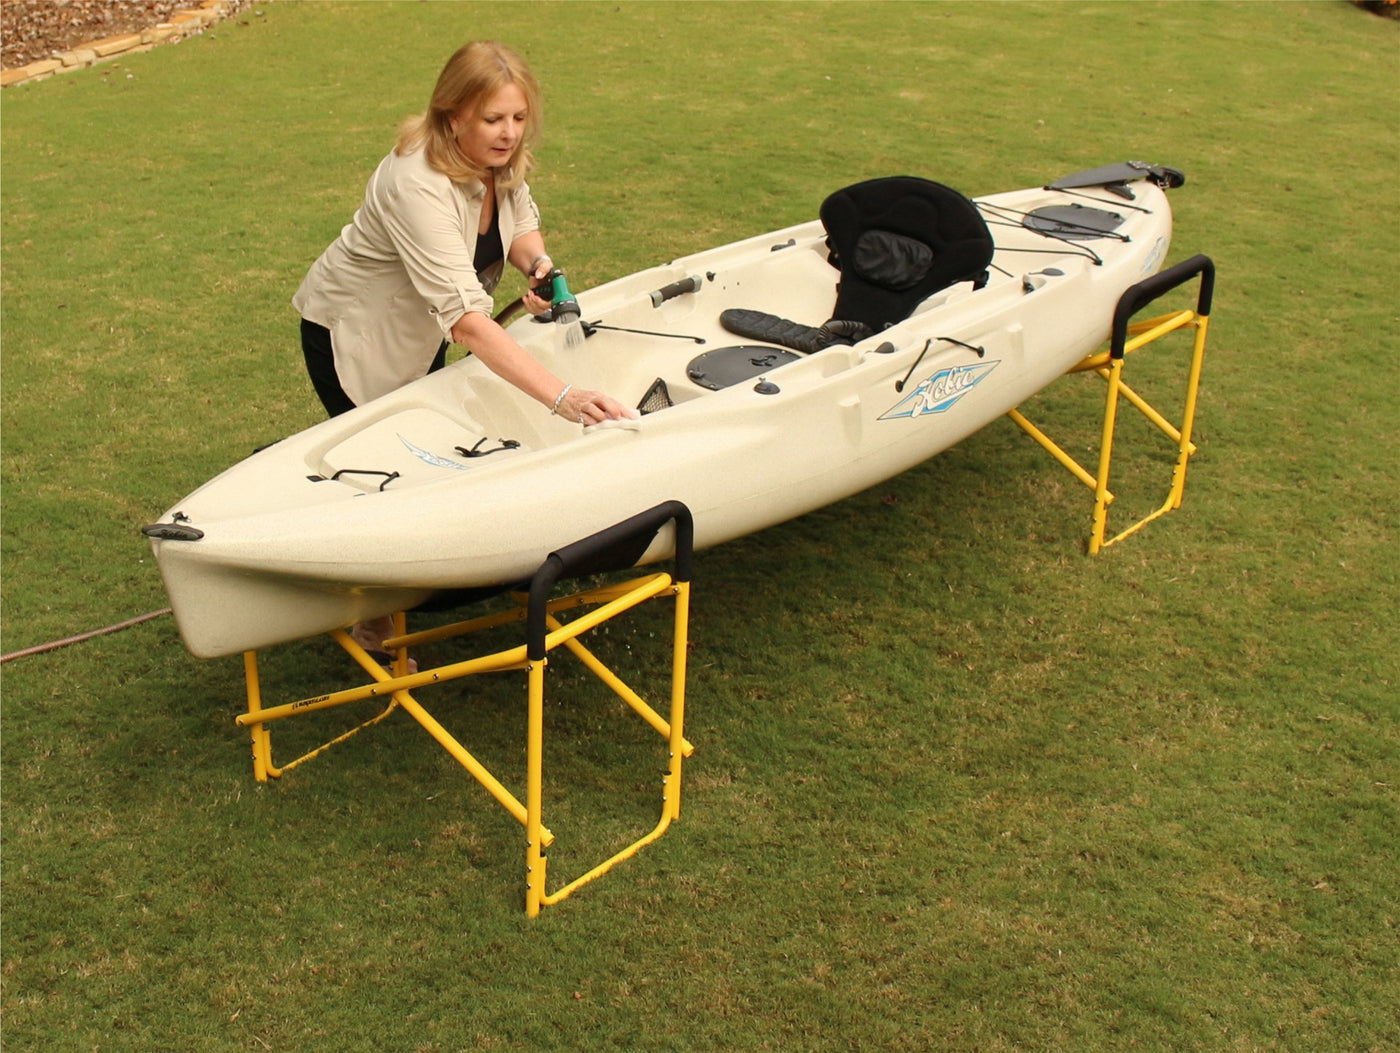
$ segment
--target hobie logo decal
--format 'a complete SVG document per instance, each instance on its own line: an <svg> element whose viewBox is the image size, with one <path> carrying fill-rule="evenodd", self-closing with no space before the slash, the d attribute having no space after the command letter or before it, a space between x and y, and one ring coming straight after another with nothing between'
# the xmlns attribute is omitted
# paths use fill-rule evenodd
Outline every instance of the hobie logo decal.
<svg viewBox="0 0 1400 1053"><path fill-rule="evenodd" d="M1142 274L1149 275L1155 273L1159 268L1165 256L1167 246L1166 239L1158 237L1142 267Z"/></svg>
<svg viewBox="0 0 1400 1053"><path fill-rule="evenodd" d="M991 372L1000 362L993 361L961 366L941 370L922 381L915 390L881 416L880 420L918 417L928 414L945 412Z"/></svg>
<svg viewBox="0 0 1400 1053"><path fill-rule="evenodd" d="M423 462L434 467L458 470L469 470L470 466L444 458L429 451L417 446L402 436L398 435L400 442L413 454Z"/></svg>

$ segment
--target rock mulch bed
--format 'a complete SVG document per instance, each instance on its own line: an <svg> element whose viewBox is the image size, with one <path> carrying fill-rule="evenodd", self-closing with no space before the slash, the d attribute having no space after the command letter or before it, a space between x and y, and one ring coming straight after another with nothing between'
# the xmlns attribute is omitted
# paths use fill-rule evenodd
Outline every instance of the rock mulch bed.
<svg viewBox="0 0 1400 1053"><path fill-rule="evenodd" d="M199 33L248 6L249 0L183 0L138 0L112 4L109 0L6 0L0 8L3 25L4 50L0 86L26 83L87 67L123 55L143 51Z"/></svg>

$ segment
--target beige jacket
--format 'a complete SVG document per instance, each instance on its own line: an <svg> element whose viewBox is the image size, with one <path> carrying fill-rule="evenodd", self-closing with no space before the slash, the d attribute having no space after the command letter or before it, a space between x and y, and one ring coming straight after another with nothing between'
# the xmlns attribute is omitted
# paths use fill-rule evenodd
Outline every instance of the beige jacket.
<svg viewBox="0 0 1400 1053"><path fill-rule="evenodd" d="M338 237L315 262L291 301L303 318L330 329L337 375L346 394L359 406L425 375L441 343L466 312L493 313L492 294L504 271L501 263L478 276L473 260L485 190L480 182L457 184L427 164L421 149L402 156L391 152L378 167L367 185L364 203ZM511 190L498 186L497 197L504 254L518 237L539 228L539 213L524 183Z"/></svg>

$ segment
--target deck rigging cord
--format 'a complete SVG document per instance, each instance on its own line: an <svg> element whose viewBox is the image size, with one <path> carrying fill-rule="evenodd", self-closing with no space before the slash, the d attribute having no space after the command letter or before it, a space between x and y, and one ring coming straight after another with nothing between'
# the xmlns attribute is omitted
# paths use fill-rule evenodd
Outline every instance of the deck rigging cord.
<svg viewBox="0 0 1400 1053"><path fill-rule="evenodd" d="M984 347L973 345L951 337L936 337L928 339L915 361L904 378L896 382L895 387L896 392L902 392L918 366L922 361L927 352L935 341L946 342L959 346L977 353L979 359L985 357L986 352Z"/></svg>
<svg viewBox="0 0 1400 1053"><path fill-rule="evenodd" d="M1059 256L1076 255L1089 259L1096 265L1103 265L1102 257L1085 246L1043 231L1037 231L1045 237L1061 242L1073 251L1067 252L1063 249L1041 249L1013 246L998 246L998 251ZM987 226L1003 226L1020 228L1021 224L1017 223L992 221Z"/></svg>
<svg viewBox="0 0 1400 1053"><path fill-rule="evenodd" d="M605 324L598 322L581 322L586 335L592 335L592 331L599 330L614 331L634 334L692 341L697 344L706 344L706 339L688 334L669 333L622 327Z"/></svg>
<svg viewBox="0 0 1400 1053"><path fill-rule="evenodd" d="M1057 237L1057 231L1027 224L1025 220L1039 218L1042 211L1049 211L1049 207L1028 211L1013 208L1007 205L978 201L976 207L1007 225L1022 226L1049 237ZM1117 233L1112 229L1070 219L1061 214L1054 217L1053 221L1066 238L1076 233L1092 238L1109 238L1124 242L1131 240L1126 235ZM1087 209L1076 204L1067 207L1081 210L1086 216L1095 213L1104 214L1110 211L1105 209ZM1115 208L1122 207L1136 207L1089 197L1099 204L1110 205ZM1136 210L1151 215L1151 210L1137 207ZM1018 223L1007 223L1009 218L1017 219ZM1121 221L1122 217L1114 215L1112 217ZM1071 192L1058 191L1067 194Z"/></svg>
<svg viewBox="0 0 1400 1053"><path fill-rule="evenodd" d="M359 475L382 476L383 480L377 489L380 493L394 480L400 478L400 473L396 471L388 471L372 469L365 469L345 468L337 471L330 476L316 475L307 475L307 480L312 482L333 481L339 482L342 475Z"/></svg>
<svg viewBox="0 0 1400 1053"><path fill-rule="evenodd" d="M1069 196L1078 198L1114 208L1124 208L1151 215L1151 210L1142 206L1129 203L1127 200L1112 200L1068 189L1058 188L1056 192Z"/></svg>
<svg viewBox="0 0 1400 1053"><path fill-rule="evenodd" d="M1060 217L1054 219L1059 231L1029 225L1026 220L1034 218L1034 214L1006 206L977 201L978 210L983 212L988 226L1000 226L1031 230L1072 250L1074 255L1083 255L1097 265L1102 265L1103 259L1089 247L1074 239L1074 235L1108 239L1127 242L1127 236L1086 224L1082 224ZM1000 247L1004 251L1022 253L1064 255L1064 249L1037 249L1012 246Z"/></svg>

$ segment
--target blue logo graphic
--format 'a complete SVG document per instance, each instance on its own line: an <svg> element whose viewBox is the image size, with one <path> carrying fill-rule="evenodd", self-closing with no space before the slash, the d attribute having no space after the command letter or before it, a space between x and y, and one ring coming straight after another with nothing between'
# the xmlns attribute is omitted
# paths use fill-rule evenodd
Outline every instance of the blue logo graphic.
<svg viewBox="0 0 1400 1053"><path fill-rule="evenodd" d="M1000 363L996 361L952 367L938 371L924 380L905 398L880 416L880 420L918 417L933 413L942 413L953 407L968 391L979 383Z"/></svg>
<svg viewBox="0 0 1400 1053"><path fill-rule="evenodd" d="M1160 266L1166 253L1167 245L1166 239L1158 237L1143 265L1141 273L1150 275L1156 272Z"/></svg>
<svg viewBox="0 0 1400 1053"><path fill-rule="evenodd" d="M462 471L469 470L470 466L444 458L418 446L406 439L402 435L398 435L399 440L408 450L425 463L434 467L452 469Z"/></svg>

